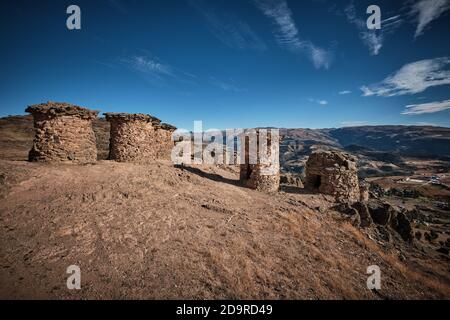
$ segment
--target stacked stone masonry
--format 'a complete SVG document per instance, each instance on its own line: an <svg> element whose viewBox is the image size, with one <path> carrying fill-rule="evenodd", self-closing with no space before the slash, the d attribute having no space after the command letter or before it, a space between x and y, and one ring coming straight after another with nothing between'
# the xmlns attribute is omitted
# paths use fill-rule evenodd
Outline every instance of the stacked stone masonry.
<svg viewBox="0 0 450 320"><path fill-rule="evenodd" d="M35 136L33 146L29 153L29 160L43 162L73 162L88 163L95 162L97 158L96 138L92 126L92 120L97 117L99 111L94 111L84 108L66 103L48 102L48 103L29 106L25 111L32 114L34 120Z"/></svg>
<svg viewBox="0 0 450 320"><path fill-rule="evenodd" d="M272 155L277 157L279 153L279 146L277 143L273 143L270 131L267 135L267 157L275 161L261 161L261 155L259 151L254 165L250 163L250 140L252 135L245 135L241 137L241 143L245 145L244 152L245 156L244 159L244 163L240 165L240 180L242 184L249 188L265 192L276 192L279 190L280 182L280 168L279 159L273 159ZM253 135L253 139L257 138L258 151L261 144L261 138L259 129L254 129L255 135Z"/></svg>
<svg viewBox="0 0 450 320"><path fill-rule="evenodd" d="M339 151L317 151L311 154L306 164L306 176L305 187L321 193L334 196L337 202L342 202L353 203L360 200L360 190L355 157Z"/></svg>
<svg viewBox="0 0 450 320"><path fill-rule="evenodd" d="M106 119L111 124L110 141L110 148L109 159L121 162L135 162L144 163L156 159L170 159L174 143L172 140L172 134L177 128L168 124L163 123L158 119L149 115L139 114L115 113L105 113Z"/></svg>

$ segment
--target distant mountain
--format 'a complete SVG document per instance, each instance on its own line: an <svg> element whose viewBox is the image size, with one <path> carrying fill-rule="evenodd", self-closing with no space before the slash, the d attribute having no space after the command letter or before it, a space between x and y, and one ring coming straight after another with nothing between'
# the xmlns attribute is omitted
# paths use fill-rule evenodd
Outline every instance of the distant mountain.
<svg viewBox="0 0 450 320"><path fill-rule="evenodd" d="M333 129L281 129L282 140L280 152L280 160L285 171L301 172L308 155L316 149L341 149L358 156L361 176L379 175L384 173L395 174L407 174L411 169L404 162L404 157L417 157L446 160L450 159L450 128L426 126L364 126Z"/></svg>
<svg viewBox="0 0 450 320"><path fill-rule="evenodd" d="M363 146L378 151L396 152L402 155L410 156L441 157L450 157L450 128L435 127L429 126L365 126L361 127L353 127L328 130L328 135L339 142L340 145L344 147L351 145Z"/></svg>

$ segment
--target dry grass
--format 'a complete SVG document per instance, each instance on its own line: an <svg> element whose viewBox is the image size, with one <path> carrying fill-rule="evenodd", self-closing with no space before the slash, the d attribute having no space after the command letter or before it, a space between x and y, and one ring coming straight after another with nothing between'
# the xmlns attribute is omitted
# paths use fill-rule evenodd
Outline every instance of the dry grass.
<svg viewBox="0 0 450 320"><path fill-rule="evenodd" d="M435 292L440 296L444 298L450 297L450 291L449 278L445 279L448 274L442 274L442 270L441 265L436 265L432 263L427 263L428 273L430 273L426 276L418 271L413 269L400 261L396 255L392 253L386 252L375 243L366 237L358 230L350 224L344 224L344 228L357 239L359 243L372 252L377 254L384 260L387 265L396 269L406 280L406 281L419 283ZM431 275L432 273L441 275L440 280ZM443 277L446 281L442 281Z"/></svg>
<svg viewBox="0 0 450 320"><path fill-rule="evenodd" d="M449 298L448 292L427 284L425 275L417 273L418 281L403 282L405 270L357 230L334 220L326 210L334 205L321 195L283 193L268 195L241 187L236 182L237 172L211 167L201 167L196 170L175 169L170 163L160 162L145 166L101 161L94 165L83 166L65 165L43 165L20 162L0 161L0 171L7 172L9 184L3 186L6 196L0 204L0 228L7 231L0 233L0 298L51 298L74 299L143 298L182 299L377 299L381 298L366 288L366 267L375 263L385 266L382 295L392 298ZM82 291L74 293L65 289L66 267L77 263L82 269ZM406 273L409 280L416 274Z"/></svg>

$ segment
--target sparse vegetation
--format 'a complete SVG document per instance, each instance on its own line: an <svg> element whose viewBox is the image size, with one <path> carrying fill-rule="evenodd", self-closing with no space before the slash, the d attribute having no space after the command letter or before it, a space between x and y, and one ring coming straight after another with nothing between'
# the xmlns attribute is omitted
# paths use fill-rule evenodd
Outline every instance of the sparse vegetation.
<svg viewBox="0 0 450 320"><path fill-rule="evenodd" d="M26 137L32 124L30 117L1 118L1 130L13 132L0 137L1 155L7 155L0 160L1 225L0 274L0 297L9 298L141 298L320 299L424 299L449 298L448 254L436 249L448 247L448 208L442 200L446 190L441 188L435 195L419 190L427 199L384 194L386 180L398 187L398 180L387 178L375 180L382 191L380 200L403 212L407 212L414 228L414 242L409 244L391 225L372 224L364 228L353 226L347 217L336 211L333 197L320 194L312 194L293 178L281 180L292 185L284 185L279 193L269 195L246 188L239 184L238 168L216 166L176 167L162 159L146 165L100 161L90 165L48 165L25 162L33 134L29 133L29 141L11 139L14 132L21 132ZM83 290L80 296L64 289L66 267L76 261L83 271ZM382 290L374 293L366 288L366 268L371 265L379 265L382 271ZM93 122L100 154L105 155L109 127L103 119ZM409 164L419 168L418 161ZM447 165L439 162L439 169ZM423 235L418 240L416 231ZM418 168L415 174L423 174Z"/></svg>

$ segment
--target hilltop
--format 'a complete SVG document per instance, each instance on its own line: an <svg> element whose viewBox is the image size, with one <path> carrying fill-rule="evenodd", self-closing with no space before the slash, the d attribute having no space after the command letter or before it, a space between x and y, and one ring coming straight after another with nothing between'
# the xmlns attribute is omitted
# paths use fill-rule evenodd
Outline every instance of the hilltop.
<svg viewBox="0 0 450 320"><path fill-rule="evenodd" d="M8 190L0 205L2 234L0 294L3 298L170 298L312 299L445 298L450 297L446 264L437 258L431 258L417 249L407 247L400 239L390 244L375 239L371 232L358 230L332 209L333 201L329 197L303 193L301 189L287 188L279 194L269 195L238 186L238 174L232 170L208 167L176 168L167 162L158 162L148 166L101 161L97 164L84 166L62 165L53 166L1 160L0 164L3 177L2 187ZM71 263L81 266L83 290L77 294L65 290L65 270ZM383 272L383 290L378 293L366 289L366 267L377 264Z"/></svg>
<svg viewBox="0 0 450 320"><path fill-rule="evenodd" d="M238 168L231 166L214 166L177 167L168 161L159 160L147 165L106 161L108 138L107 123L101 119L94 123L101 160L94 164L83 165L30 163L25 161L32 141L32 120L28 117L0 118L0 227L3 231L0 235L0 297L5 298L49 298L76 299L83 298L106 299L110 298L267 299L433 299L450 297L450 281L447 258L422 242L407 243L390 227L376 226L361 230L350 217L340 213L331 197L311 193L299 187L284 184L280 193L267 194L240 186ZM66 290L66 268L73 264L79 265L82 273L82 291L73 292ZM366 288L367 266L378 265L382 273L382 291L371 291ZM307 140L325 133L318 131L309 131Z"/></svg>

